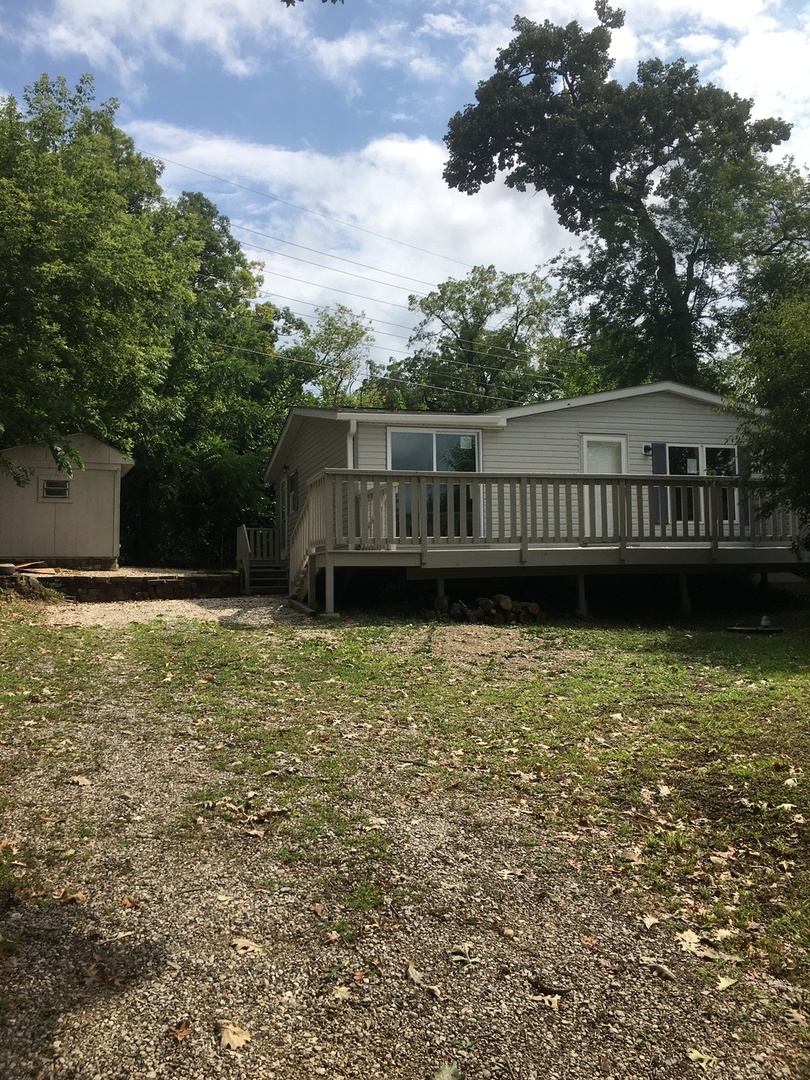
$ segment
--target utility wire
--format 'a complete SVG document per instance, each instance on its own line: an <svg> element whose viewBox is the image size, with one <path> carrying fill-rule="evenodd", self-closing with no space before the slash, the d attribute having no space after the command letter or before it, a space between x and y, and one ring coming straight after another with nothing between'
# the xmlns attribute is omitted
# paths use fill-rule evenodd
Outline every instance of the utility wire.
<svg viewBox="0 0 810 1080"><path fill-rule="evenodd" d="M231 228L267 239L342 262L365 269L373 270L380 273L398 277L419 284L426 285L433 289L439 287L434 283L414 278L395 271L390 271L341 256L279 238L258 230L252 229L242 225L231 222ZM340 272L339 268L331 267L325 267ZM267 250L269 249L257 248L257 250Z"/></svg>
<svg viewBox="0 0 810 1080"><path fill-rule="evenodd" d="M140 150L136 147L139 153L156 161L171 164L228 185L239 190L279 203L334 223L415 251L448 261L472 269L471 265L453 258L374 231L322 212L289 201L269 193L258 190L206 171L145 150Z"/></svg>
<svg viewBox="0 0 810 1080"><path fill-rule="evenodd" d="M435 390L444 393L470 396L471 391L449 387L419 382L412 382L408 380L386 376L382 376L390 382L401 385L406 388L413 389ZM273 355L261 350L242 346L238 346L208 339L208 344L217 348L246 353L266 358ZM289 362L316 368L322 368L325 366L317 361L310 361L295 357L281 357ZM507 405L518 406L528 404L525 400L504 398L498 398ZM551 386L556 385L556 380L544 377L541 381Z"/></svg>

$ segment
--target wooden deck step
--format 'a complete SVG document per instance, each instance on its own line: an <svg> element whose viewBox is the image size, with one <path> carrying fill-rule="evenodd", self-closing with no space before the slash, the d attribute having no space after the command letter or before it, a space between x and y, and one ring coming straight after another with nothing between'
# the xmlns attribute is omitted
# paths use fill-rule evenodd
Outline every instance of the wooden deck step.
<svg viewBox="0 0 810 1080"><path fill-rule="evenodd" d="M289 595L289 567L286 562L252 561L249 570L248 593L256 595Z"/></svg>

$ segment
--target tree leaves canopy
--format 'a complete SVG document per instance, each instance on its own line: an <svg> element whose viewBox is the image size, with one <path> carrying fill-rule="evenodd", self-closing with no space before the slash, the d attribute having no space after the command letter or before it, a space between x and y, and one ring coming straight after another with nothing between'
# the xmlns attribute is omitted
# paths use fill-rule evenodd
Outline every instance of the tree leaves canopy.
<svg viewBox="0 0 810 1080"><path fill-rule="evenodd" d="M492 266L477 266L463 279L450 279L425 296L410 296L409 307L423 316L411 335L409 344L418 348L406 360L393 362L384 370L375 370L364 386L363 394L373 392L375 403L396 407L458 411L482 411L550 397L549 363L562 346L552 332L559 301L557 294L539 273L500 273Z"/></svg>
<svg viewBox="0 0 810 1080"><path fill-rule="evenodd" d="M63 79L43 77L25 94L26 112L10 97L0 107L0 244L0 375L4 388L0 408L4 444L44 443L56 450L65 435L81 430L129 449L139 417L147 410L171 355L169 326L188 295L188 284L198 246L178 233L176 215L162 205L158 165L136 152L130 139L113 124L115 102L92 108L92 80L86 76L72 93Z"/></svg>
<svg viewBox="0 0 810 1080"><path fill-rule="evenodd" d="M563 227L588 241L581 269L570 275L569 283L581 286L580 299L598 317L608 266L618 284L629 267L637 306L623 322L625 333L608 346L624 348L640 320L643 329L634 342L648 363L647 377L661 375L696 384L706 381L701 365L715 343L700 333L700 324L718 293L717 279L738 254L745 234L743 211L756 196L769 169L763 155L789 135L789 125L777 119L751 120L751 102L710 84L701 85L697 70L680 59L668 65L654 58L639 65L636 79L626 86L611 78L611 30L622 24L623 14L599 2L597 26L586 32L576 21L563 26L516 17L512 42L498 54L493 76L478 85L475 102L451 118L445 140L450 154L444 173L447 184L471 195L502 173L509 187L546 191ZM613 310L622 306L624 291L613 292ZM641 275L653 287L639 290Z"/></svg>

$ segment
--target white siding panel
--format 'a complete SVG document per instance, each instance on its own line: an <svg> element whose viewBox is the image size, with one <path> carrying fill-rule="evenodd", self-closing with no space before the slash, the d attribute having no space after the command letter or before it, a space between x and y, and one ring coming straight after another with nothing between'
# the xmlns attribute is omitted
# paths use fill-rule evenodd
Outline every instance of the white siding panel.
<svg viewBox="0 0 810 1080"><path fill-rule="evenodd" d="M369 424L360 422L357 428L357 468L366 470L374 471L387 469L387 428L381 424ZM407 426L407 420L403 417L403 426Z"/></svg>
<svg viewBox="0 0 810 1080"><path fill-rule="evenodd" d="M505 429L483 431L483 467L486 472L549 473L573 473L581 471L580 435L626 435L628 440L628 472L648 475L651 471L651 459L643 453L643 445L655 442L722 445L734 443L737 425L734 417L670 392L662 392L647 396L593 404L542 414L511 419Z"/></svg>

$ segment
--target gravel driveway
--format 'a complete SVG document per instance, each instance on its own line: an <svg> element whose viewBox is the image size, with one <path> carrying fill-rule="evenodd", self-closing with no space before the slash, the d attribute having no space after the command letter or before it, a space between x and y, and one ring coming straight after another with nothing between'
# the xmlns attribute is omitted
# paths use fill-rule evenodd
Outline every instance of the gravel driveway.
<svg viewBox="0 0 810 1080"><path fill-rule="evenodd" d="M713 966L682 947L674 923L644 919L607 863L609 838L594 836L589 855L574 857L566 833L528 834L521 800L495 800L482 807L428 783L415 762L369 762L366 836L384 827L396 850L378 883L387 903L369 910L357 934L341 931L344 913L330 895L329 877L352 875L351 857L302 877L264 849L268 817L251 833L247 808L274 806L268 791L244 792L238 815L199 819L194 837L176 824L186 813L190 794L221 785L207 740L190 724L186 732L157 723L144 700L117 700L113 690L69 730L54 715L27 710L17 746L0 747L8 758L36 731L43 757L4 790L3 843L32 846L46 867L47 904L29 898L4 913L6 943L0 968L1 1074L7 1080L132 1080L234 1078L242 1080L295 1080L321 1076L336 1080L453 1080L672 1080L693 1077L797 1080L803 1065L796 1030L785 1019L789 1004L778 981L749 969L733 992L720 988ZM46 612L48 626L119 627L142 621L216 620L227 626L323 634L332 631L279 601L257 598L53 606ZM448 627L442 646L466 679L484 650L498 650L502 637L486 628ZM399 770L398 793L381 812L375 798L382 769ZM275 769L311 770L308 760L280 757Z"/></svg>

